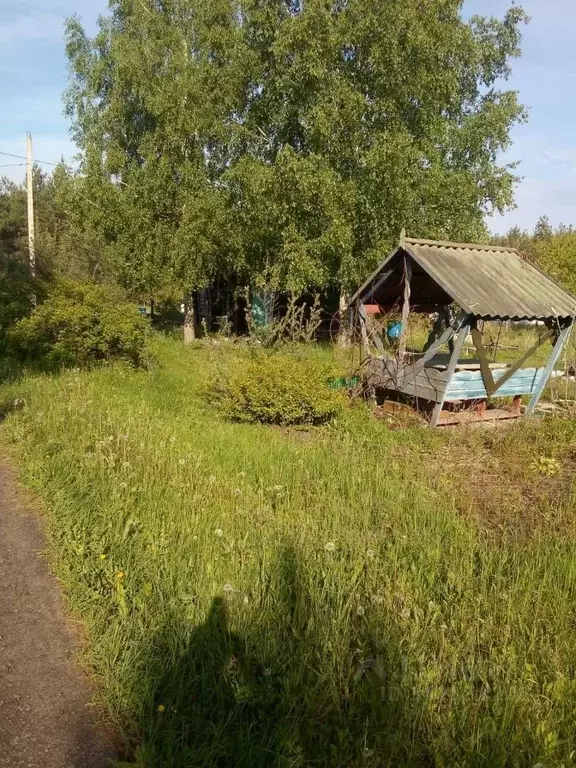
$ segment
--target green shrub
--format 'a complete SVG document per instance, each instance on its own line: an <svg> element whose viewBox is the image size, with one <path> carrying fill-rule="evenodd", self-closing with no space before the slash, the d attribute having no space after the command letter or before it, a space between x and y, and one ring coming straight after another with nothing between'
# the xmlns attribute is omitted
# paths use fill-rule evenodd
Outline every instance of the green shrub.
<svg viewBox="0 0 576 768"><path fill-rule="evenodd" d="M147 321L140 316L135 306L122 300L120 294L112 287L63 281L57 285L50 296L28 317L18 321L8 332L9 349L19 357L59 365L72 365L85 366L95 362L113 359L124 359L137 366L142 364L148 326Z"/></svg>
<svg viewBox="0 0 576 768"><path fill-rule="evenodd" d="M246 421L286 426L293 425L317 425L327 423L336 417L345 405L345 395L329 388L327 380L330 373L325 367L309 360L301 360L288 355L272 354L262 354L236 365L223 381L213 386L211 392L228 417L238 421Z"/></svg>

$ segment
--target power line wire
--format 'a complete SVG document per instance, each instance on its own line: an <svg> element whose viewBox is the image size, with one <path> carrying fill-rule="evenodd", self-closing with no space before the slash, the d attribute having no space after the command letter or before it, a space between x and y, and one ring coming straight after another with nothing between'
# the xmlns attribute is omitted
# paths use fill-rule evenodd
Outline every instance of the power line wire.
<svg viewBox="0 0 576 768"><path fill-rule="evenodd" d="M4 164L0 165L0 168L15 167L19 167L24 166L27 164L25 163L20 163L18 164Z"/></svg>
<svg viewBox="0 0 576 768"><path fill-rule="evenodd" d="M16 158L17 159L26 160L26 157L11 153L5 152L0 150L0 155L4 155L10 157ZM34 159L34 163L50 165L55 167L59 164L48 161L45 161Z"/></svg>

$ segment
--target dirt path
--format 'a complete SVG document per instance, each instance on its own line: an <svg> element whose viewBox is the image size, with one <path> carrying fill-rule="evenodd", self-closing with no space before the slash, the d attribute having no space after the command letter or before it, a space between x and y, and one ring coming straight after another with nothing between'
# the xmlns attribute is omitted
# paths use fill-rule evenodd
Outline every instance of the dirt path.
<svg viewBox="0 0 576 768"><path fill-rule="evenodd" d="M94 714L89 708L90 692L86 677L74 663L77 642L65 621L58 584L51 574L42 553L44 541L38 514L31 509L24 496L16 487L13 473L7 463L0 458L0 768L105 768L115 756L110 740L95 724Z"/></svg>

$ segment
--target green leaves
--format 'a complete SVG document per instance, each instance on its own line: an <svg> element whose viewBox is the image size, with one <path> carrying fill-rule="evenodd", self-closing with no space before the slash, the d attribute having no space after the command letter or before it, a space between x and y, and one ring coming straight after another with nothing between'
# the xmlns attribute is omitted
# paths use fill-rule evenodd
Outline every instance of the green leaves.
<svg viewBox="0 0 576 768"><path fill-rule="evenodd" d="M73 75L66 102L83 155L87 182L104 202L105 219L100 226L106 242L116 254L121 281L135 293L181 294L209 283L215 275L235 275L247 283L270 283L275 290L295 291L356 283L389 248L402 228L420 236L475 240L484 234L484 214L510 207L515 179L512 166L498 164L499 153L508 146L511 125L526 117L514 91L500 91L497 84L510 73L510 60L519 54L520 29L527 16L514 6L502 20L475 17L467 23L461 16L462 0L405 0L401 3L383 3L379 0L307 0L304 6L283 0L174 0L159 5L148 0L114 0L96 38L88 40L76 19L67 24L67 50Z"/></svg>

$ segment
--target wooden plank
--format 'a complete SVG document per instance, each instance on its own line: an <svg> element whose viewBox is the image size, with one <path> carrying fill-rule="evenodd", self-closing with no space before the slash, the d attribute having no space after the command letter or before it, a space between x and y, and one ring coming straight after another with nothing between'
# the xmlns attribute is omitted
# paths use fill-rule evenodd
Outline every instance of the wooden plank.
<svg viewBox="0 0 576 768"><path fill-rule="evenodd" d="M535 352L542 344L553 336L554 332L552 329L539 338L538 342L529 349L511 366L505 371L504 375L500 377L496 381L492 374L487 354L482 341L482 333L476 328L472 328L472 338L480 359L480 366L486 390L489 397L494 395L498 389L502 387L505 382L512 377Z"/></svg>
<svg viewBox="0 0 576 768"><path fill-rule="evenodd" d="M362 304L358 304L358 312L360 325L361 345L361 350L362 364L370 355L370 348L366 324L366 316Z"/></svg>
<svg viewBox="0 0 576 768"><path fill-rule="evenodd" d="M374 344L380 353L384 356L385 352L383 343L377 331L373 321L372 317L365 313L364 317L367 330Z"/></svg>
<svg viewBox="0 0 576 768"><path fill-rule="evenodd" d="M447 381L447 374L434 371L435 376L430 376L428 371L424 370L409 378L404 379L400 388L402 392L416 397L425 398L437 402L438 398L442 395L446 387Z"/></svg>
<svg viewBox="0 0 576 768"><path fill-rule="evenodd" d="M432 384L414 382L403 384L402 388L397 391L418 399L424 399L437 404L439 398L442 397L443 388L439 383L435 386Z"/></svg>
<svg viewBox="0 0 576 768"><path fill-rule="evenodd" d="M403 361L406 350L407 330L408 322L410 311L411 285L412 271L411 261L408 256L404 256L404 292L403 305L401 319L401 332L398 349L398 360Z"/></svg>
<svg viewBox="0 0 576 768"><path fill-rule="evenodd" d="M480 371L480 360L466 358L458 361L456 371ZM433 367L440 370L446 370L450 360L450 355L446 354L439 354L425 366L428 368ZM505 369L509 366L505 363L490 363L490 368L493 370L498 370Z"/></svg>
<svg viewBox="0 0 576 768"><path fill-rule="evenodd" d="M437 425L443 406L445 396L456 368L461 351L463 347L469 331L469 327L466 323L461 328L456 339L450 362L446 374L447 381L442 394L438 400L433 412L431 419L431 426L434 427Z"/></svg>
<svg viewBox="0 0 576 768"><path fill-rule="evenodd" d="M459 401L487 399L487 395L483 386L477 388L471 387L466 389L448 390L445 399L446 402L454 402ZM526 384L521 386L506 388L498 391L497 398L524 396L532 395L536 388L539 382L535 382Z"/></svg>
<svg viewBox="0 0 576 768"><path fill-rule="evenodd" d="M447 380L446 376L447 370L440 370L436 368L415 368L415 366L405 366L403 380L409 381L413 380L417 377L424 377L428 380L446 382Z"/></svg>
<svg viewBox="0 0 576 768"><path fill-rule="evenodd" d="M462 424L468 424L497 421L498 420L508 420L518 418L519 413L512 409L508 410L502 409L488 409L482 412L466 411L462 411L458 413L443 411L438 422L439 427Z"/></svg>
<svg viewBox="0 0 576 768"><path fill-rule="evenodd" d="M465 399L482 399L488 397L481 374L477 372L461 372L455 374L448 388L446 400L451 401ZM507 381L503 386L499 387L495 396L504 397L532 394L544 374L544 368L533 368L529 369L522 369Z"/></svg>
<svg viewBox="0 0 576 768"><path fill-rule="evenodd" d="M562 329L555 344L543 374L542 379L532 396L531 400L525 412L526 419L531 416L539 401L543 391L561 354L564 347L568 340L574 324L574 320L572 320L569 325Z"/></svg>
<svg viewBox="0 0 576 768"><path fill-rule="evenodd" d="M454 328L451 326L444 331L435 341L418 361L411 366L410 374L414 375L426 367L426 364L433 359L439 349L445 344L452 339L456 332L460 331L461 328L466 327L466 336L470 327L466 324L470 316L462 311L456 320Z"/></svg>

